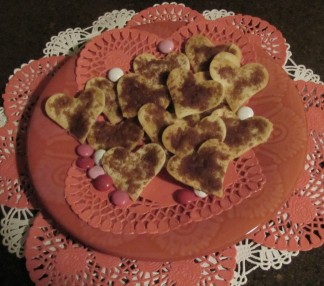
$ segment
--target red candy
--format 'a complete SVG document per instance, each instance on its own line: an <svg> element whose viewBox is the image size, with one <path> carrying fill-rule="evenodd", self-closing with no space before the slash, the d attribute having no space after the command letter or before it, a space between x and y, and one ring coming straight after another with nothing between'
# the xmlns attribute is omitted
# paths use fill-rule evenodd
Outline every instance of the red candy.
<svg viewBox="0 0 324 286"><path fill-rule="evenodd" d="M114 205L119 206L125 206L130 200L130 199L127 193L119 190L115 190L111 195L111 201Z"/></svg>
<svg viewBox="0 0 324 286"><path fill-rule="evenodd" d="M85 170L94 166L94 164L95 164L93 159L89 157L79 157L76 161L76 165L80 168L84 170Z"/></svg>
<svg viewBox="0 0 324 286"><path fill-rule="evenodd" d="M112 179L111 178L111 177L105 174L99 176L91 182L96 190L101 191L108 191L113 189L114 188Z"/></svg>
<svg viewBox="0 0 324 286"><path fill-rule="evenodd" d="M90 157L94 152L93 148L90 146L86 144L82 144L78 146L77 145L76 152L77 154L82 157Z"/></svg>
<svg viewBox="0 0 324 286"><path fill-rule="evenodd" d="M192 202L198 199L196 195L195 195L193 191L186 189L180 189L174 192L174 198L178 203L183 204L187 204Z"/></svg>

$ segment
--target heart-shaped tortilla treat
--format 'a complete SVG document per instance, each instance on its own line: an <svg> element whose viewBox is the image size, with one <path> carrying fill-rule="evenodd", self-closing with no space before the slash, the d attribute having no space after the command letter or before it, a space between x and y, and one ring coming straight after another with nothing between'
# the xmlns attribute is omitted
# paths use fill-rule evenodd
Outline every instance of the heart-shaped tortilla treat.
<svg viewBox="0 0 324 286"><path fill-rule="evenodd" d="M118 100L124 117L129 118L136 117L140 108L144 105L148 103L154 103L165 108L167 108L170 102L168 89L164 85L154 84L150 82L143 76L139 74L130 73L125 75L118 81L117 88Z"/></svg>
<svg viewBox="0 0 324 286"><path fill-rule="evenodd" d="M160 106L153 103L148 103L141 107L138 113L138 119L144 130L149 137L153 143L160 143L163 130L168 126L174 122L176 118L174 114L170 113Z"/></svg>
<svg viewBox="0 0 324 286"><path fill-rule="evenodd" d="M82 92L76 97L72 97L62 93L55 94L49 97L46 102L45 107L46 114L54 121L82 143L84 143L89 132L92 126L95 122L97 118L102 112L105 105L105 97L103 92L96 88L89 88Z"/></svg>
<svg viewBox="0 0 324 286"><path fill-rule="evenodd" d="M205 80L205 73L198 73L194 74L190 71L178 68L171 71L167 81L167 85L173 102L176 115L179 119L193 114L198 114L218 106L222 101L224 97L222 85L214 80Z"/></svg>
<svg viewBox="0 0 324 286"><path fill-rule="evenodd" d="M239 61L237 61L236 57L229 53L225 52L222 52L215 56L210 65L210 76L216 81L221 83L224 88L225 98L231 109L235 112L249 99L267 86L269 80L269 76L268 72L264 66L258 63L253 63L247 64L241 67Z"/></svg>
<svg viewBox="0 0 324 286"><path fill-rule="evenodd" d="M209 66L213 58L220 52L225 51L230 53L236 56L239 62L241 61L242 55L240 48L236 44L214 45L210 39L203 35L198 34L189 38L185 45L185 53L189 59L192 68L194 72L205 71L209 71Z"/></svg>
<svg viewBox="0 0 324 286"><path fill-rule="evenodd" d="M211 115L221 117L225 117L238 118L236 114L237 113L234 113L226 103L222 103L224 104L220 104L216 109L212 111Z"/></svg>
<svg viewBox="0 0 324 286"><path fill-rule="evenodd" d="M114 83L105 78L101 77L96 77L91 79L86 83L85 89L92 88L90 87L95 87L99 89L104 93L105 97L105 106L103 110L103 113L113 125L119 122L123 119L122 116L120 108L118 104L116 87Z"/></svg>
<svg viewBox="0 0 324 286"><path fill-rule="evenodd" d="M166 157L165 152L161 146L155 143L151 143L143 146L134 153L130 152L126 149L121 147L116 147L111 149L106 152L101 160L104 169L108 175L112 178L113 182L117 189L127 192L134 202L138 198L146 186L160 171L164 165Z"/></svg>
<svg viewBox="0 0 324 286"><path fill-rule="evenodd" d="M166 57L161 59L157 59L154 55L150 54L141 54L134 59L133 66L135 73L138 73L142 75L148 80L154 83L161 84L165 84L170 71L176 68L182 68L188 70L190 69L190 65L189 60L185 54L181 53L177 53L169 53Z"/></svg>
<svg viewBox="0 0 324 286"><path fill-rule="evenodd" d="M196 189L219 197L223 197L223 181L229 163L231 159L229 147L225 144L215 139L211 139L201 145L198 151L194 151L186 156L179 156L175 155L169 159L167 166L167 170L171 176L172 176L177 180Z"/></svg>
<svg viewBox="0 0 324 286"><path fill-rule="evenodd" d="M234 117L226 116L221 117L225 124L226 128L226 136L224 142L230 149L234 158L238 157L244 153L252 148L257 146L267 141L272 133L273 128L273 124L269 120L265 118L260 116L256 116L243 120Z"/></svg>
<svg viewBox="0 0 324 286"><path fill-rule="evenodd" d="M87 140L88 144L92 146L95 150L102 149L107 150L114 147L123 147L129 150L133 149L140 144L143 140L144 132L141 127L137 124L131 119L127 119L115 125L113 125L104 121L97 121L92 127L88 135Z"/></svg>
<svg viewBox="0 0 324 286"><path fill-rule="evenodd" d="M183 156L190 153L194 150L197 150L200 145L204 142L210 139L218 139L219 141L223 141L225 137L226 133L226 128L224 123L221 118L215 114L213 114L202 119L197 123L193 126L189 126L184 120L179 120L165 129L162 136L162 140L163 144L168 151L179 156Z"/></svg>

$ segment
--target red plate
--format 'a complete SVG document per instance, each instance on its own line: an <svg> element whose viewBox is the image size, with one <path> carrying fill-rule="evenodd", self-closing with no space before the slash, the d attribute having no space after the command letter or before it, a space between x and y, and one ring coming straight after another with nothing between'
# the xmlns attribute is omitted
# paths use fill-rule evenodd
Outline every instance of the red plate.
<svg viewBox="0 0 324 286"><path fill-rule="evenodd" d="M83 221L69 208L64 196L64 184L67 172L75 156L74 149L78 143L43 114L44 99L57 92L65 92L73 95L77 89L74 71L76 58L70 58L42 91L31 119L28 134L28 159L31 176L38 195L46 210L60 225L74 237L86 244L101 251L114 255L143 260L169 260L182 259L199 256L219 250L242 239L257 226L266 222L278 209L285 201L291 192L304 162L306 147L306 130L305 115L297 91L293 82L283 70L261 49L257 49L257 61L265 65L270 73L270 82L266 89L252 99L249 104L254 109L255 113L269 118L274 123L274 130L273 135L267 143L254 150L266 178L266 183L263 191L225 212L209 219L191 223L163 234L134 234L130 235L107 232L91 227Z"/></svg>

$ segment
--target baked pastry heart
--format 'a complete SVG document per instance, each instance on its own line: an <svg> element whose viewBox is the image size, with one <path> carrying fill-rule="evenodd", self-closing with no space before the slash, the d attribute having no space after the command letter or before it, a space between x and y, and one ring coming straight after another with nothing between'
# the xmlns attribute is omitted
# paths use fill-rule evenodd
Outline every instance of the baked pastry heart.
<svg viewBox="0 0 324 286"><path fill-rule="evenodd" d="M177 180L196 189L219 197L223 196L223 181L229 163L231 159L229 147L225 144L215 139L210 139L201 145L199 149L185 156L181 156L175 155L168 160L167 167L168 173Z"/></svg>
<svg viewBox="0 0 324 286"><path fill-rule="evenodd" d="M154 83L161 84L165 84L170 71L176 68L182 68L188 70L190 69L190 65L189 60L185 54L181 53L177 53L173 52L168 54L165 58L159 59L153 55L148 53L138 55L134 60L133 64L133 68L135 72L140 74L150 81Z"/></svg>
<svg viewBox="0 0 324 286"><path fill-rule="evenodd" d="M97 118L102 112L105 105L105 97L103 91L93 87L81 92L75 98L62 93L54 94L47 99L45 106L45 113L54 121L82 143L84 143L89 132L92 126L95 122Z"/></svg>
<svg viewBox="0 0 324 286"><path fill-rule="evenodd" d="M247 64L241 67L239 61L236 56L226 52L222 52L215 56L210 65L210 74L213 79L223 85L224 89L225 98L231 109L235 112L249 99L267 86L269 79L269 75L265 67L258 63L253 63Z"/></svg>
<svg viewBox="0 0 324 286"><path fill-rule="evenodd" d="M144 130L151 140L152 142L157 143L161 143L161 136L164 129L175 121L176 119L175 115L167 111L162 107L156 104L152 103L148 103L141 107L138 113L138 119Z"/></svg>
<svg viewBox="0 0 324 286"><path fill-rule="evenodd" d="M239 118L233 116L231 112L226 112L221 115L222 110L217 110L212 113L221 117L226 127L226 136L224 142L230 149L232 154L232 158L238 157L247 151L261 144L266 142L269 138L272 132L273 128L273 124L267 119L261 116L254 116L241 121Z"/></svg>
<svg viewBox="0 0 324 286"><path fill-rule="evenodd" d="M95 77L86 82L85 90L86 89L93 87L95 87L99 89L104 93L105 97L105 105L103 111L103 113L113 125L119 122L123 119L122 116L120 108L118 104L116 87L114 83L103 77Z"/></svg>
<svg viewBox="0 0 324 286"><path fill-rule="evenodd" d="M154 103L159 105L163 107L163 108L167 108L170 102L168 89L163 85L158 84L154 84L150 82L142 75L133 73L125 74L118 82L117 87L118 100L124 117L129 118L136 117L140 108L147 103Z"/></svg>
<svg viewBox="0 0 324 286"><path fill-rule="evenodd" d="M214 56L223 51L229 52L237 57L238 61L241 61L242 55L240 48L237 45L233 44L218 45L214 45L209 38L200 34L190 37L186 43L185 48L185 53L189 59L192 68L194 72L204 71L208 71L210 63L214 57Z"/></svg>
<svg viewBox="0 0 324 286"><path fill-rule="evenodd" d="M223 141L225 137L226 133L226 128L224 123L220 117L213 113L212 115L205 117L198 122L194 126L190 126L183 120L179 120L165 129L162 136L162 140L163 144L167 150L176 155L183 156L195 150L204 142L210 139L218 139L219 141Z"/></svg>
<svg viewBox="0 0 324 286"><path fill-rule="evenodd" d="M194 74L190 71L178 68L171 71L167 80L167 85L173 102L176 115L179 118L194 114L198 114L218 106L224 97L222 85L215 81L206 79L207 77L205 73L198 73Z"/></svg>
<svg viewBox="0 0 324 286"><path fill-rule="evenodd" d="M144 133L141 127L137 124L131 119L127 119L115 125L113 125L104 121L97 121L92 127L89 132L87 139L88 144L92 146L95 150L102 149L107 150L111 148L120 146L130 150L134 149L137 146L143 141Z"/></svg>
<svg viewBox="0 0 324 286"><path fill-rule="evenodd" d="M126 149L121 147L116 147L111 149L106 152L101 160L102 165L107 174L112 178L113 182L117 189L127 192L134 202L138 198L144 189L144 188L160 171L164 165L166 156L165 152L161 146L155 143L151 143L143 146L134 153L130 152Z"/></svg>
<svg viewBox="0 0 324 286"><path fill-rule="evenodd" d="M231 117L238 118L237 114L231 110L227 103L222 103L215 109L209 114L211 115L221 117Z"/></svg>
<svg viewBox="0 0 324 286"><path fill-rule="evenodd" d="M174 113L169 112L163 108L157 105L152 103L148 103L141 108L138 113L138 119L144 130L150 138L152 142L162 144L162 134L165 128L172 124L178 120L182 121L185 124L189 126L194 126L200 119L200 115L198 114L188 116L182 119L177 119Z"/></svg>

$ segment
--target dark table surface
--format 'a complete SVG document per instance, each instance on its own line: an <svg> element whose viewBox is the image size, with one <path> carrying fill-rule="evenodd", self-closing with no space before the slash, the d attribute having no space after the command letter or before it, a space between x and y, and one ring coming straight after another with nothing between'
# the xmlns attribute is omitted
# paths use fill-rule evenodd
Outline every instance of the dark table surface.
<svg viewBox="0 0 324 286"><path fill-rule="evenodd" d="M46 1L33 0L25 1L14 0L8 1L0 0L0 35L1 39L0 52L0 90L2 94L6 83L14 69L20 67L22 63L26 63L31 59L37 59L42 57L42 51L51 37L68 28L87 27L100 16L107 12L124 8L131 10L139 11L158 2L159 1L107 0L85 1L76 0ZM260 17L278 28L290 44L294 61L298 64L302 64L311 69L324 80L324 50L323 46L324 34L324 1L320 0L252 1L206 1L181 1L186 5L200 12L205 10L220 9ZM292 263L278 270L263 271L259 269L248 275L248 285L324 285L324 247L305 252L293 259ZM0 244L0 285L21 285L33 285L28 276L24 259L18 259L13 255L8 253L7 249Z"/></svg>

